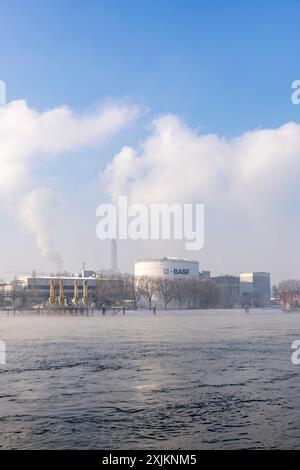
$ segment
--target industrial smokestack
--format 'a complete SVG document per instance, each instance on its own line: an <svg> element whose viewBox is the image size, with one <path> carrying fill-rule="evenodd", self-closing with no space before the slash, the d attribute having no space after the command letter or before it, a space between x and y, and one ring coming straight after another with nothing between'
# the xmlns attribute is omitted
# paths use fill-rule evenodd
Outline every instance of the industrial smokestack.
<svg viewBox="0 0 300 470"><path fill-rule="evenodd" d="M117 258L117 243L115 239L112 239L111 242L111 271L115 272L118 271Z"/></svg>

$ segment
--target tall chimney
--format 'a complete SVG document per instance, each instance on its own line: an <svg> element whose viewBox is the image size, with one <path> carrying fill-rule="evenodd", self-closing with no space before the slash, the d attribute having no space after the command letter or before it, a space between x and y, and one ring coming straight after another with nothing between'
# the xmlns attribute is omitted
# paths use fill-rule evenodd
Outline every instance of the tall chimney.
<svg viewBox="0 0 300 470"><path fill-rule="evenodd" d="M115 239L112 239L111 242L111 271L116 272L118 271L117 254L117 243Z"/></svg>

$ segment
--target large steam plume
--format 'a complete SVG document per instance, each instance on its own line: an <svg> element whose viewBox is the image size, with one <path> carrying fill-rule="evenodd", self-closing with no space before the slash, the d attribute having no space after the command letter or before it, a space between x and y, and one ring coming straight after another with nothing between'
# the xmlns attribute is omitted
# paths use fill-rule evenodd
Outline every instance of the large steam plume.
<svg viewBox="0 0 300 470"><path fill-rule="evenodd" d="M205 202L205 245L203 251L195 256L199 256L202 267L212 268L215 273L229 272L237 273L246 270L271 270L275 280L285 276L300 276L300 258L298 254L300 224L299 195L300 153L300 125L291 122L274 129L258 129L233 138L223 137L213 134L203 134L190 128L180 119L173 115L165 115L154 121L151 134L136 148L124 147L106 167L102 177L113 200L120 194L126 194L134 201L147 203L156 202Z"/></svg>
<svg viewBox="0 0 300 470"><path fill-rule="evenodd" d="M139 111L137 107L120 104L110 104L87 114L77 114L65 106L42 112L31 109L25 101L14 101L0 107L0 195L12 204L12 211L17 214L23 225L28 231L34 234L41 254L49 259L59 268L62 264L62 259L55 246L55 234L52 228L51 216L55 201L54 192L42 181L36 182L33 176L33 170L45 164L49 158L56 158L64 153L80 149L95 146L112 136L135 118Z"/></svg>

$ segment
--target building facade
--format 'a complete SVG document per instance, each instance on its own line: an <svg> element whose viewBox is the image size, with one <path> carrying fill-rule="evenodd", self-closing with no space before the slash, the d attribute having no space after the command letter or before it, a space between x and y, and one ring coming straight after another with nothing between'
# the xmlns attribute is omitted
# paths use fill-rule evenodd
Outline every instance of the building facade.
<svg viewBox="0 0 300 470"><path fill-rule="evenodd" d="M232 308L240 306L240 279L238 276L226 275L223 275L210 278L219 286L220 290L220 297L219 306L223 308Z"/></svg>
<svg viewBox="0 0 300 470"><path fill-rule="evenodd" d="M240 273L240 287L241 305L251 305L255 307L264 307L270 305L271 291L270 273L264 272L251 272L247 273Z"/></svg>
<svg viewBox="0 0 300 470"><path fill-rule="evenodd" d="M79 276L23 276L18 279L27 295L29 303L34 304L48 303L50 296L50 285L53 285L55 298L59 297L61 283L63 291L63 296L67 304L69 304L73 301L75 294L75 288L77 292L79 301L82 301L84 294L84 286L85 284L86 293L90 302L92 302L102 295L103 299L102 301L107 301L109 297L112 297L113 292L120 289L121 280L117 278L87 277Z"/></svg>
<svg viewBox="0 0 300 470"><path fill-rule="evenodd" d="M164 257L164 258L137 260L134 266L134 274L136 278L144 276L157 277L163 277L172 279L183 278L199 278L199 262L195 260L192 260L181 258Z"/></svg>

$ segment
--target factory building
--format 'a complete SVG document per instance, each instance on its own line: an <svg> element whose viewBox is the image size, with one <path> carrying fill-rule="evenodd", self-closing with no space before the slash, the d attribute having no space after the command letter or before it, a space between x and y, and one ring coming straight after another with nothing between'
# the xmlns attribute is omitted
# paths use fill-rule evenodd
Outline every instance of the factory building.
<svg viewBox="0 0 300 470"><path fill-rule="evenodd" d="M54 289L58 292L59 286L59 282L62 281L63 288L65 297L71 300L74 295L74 283L76 280L77 283L79 294L82 298L83 289L83 285L84 281L87 281L90 294L92 294L94 289L95 283L95 278L88 277L70 276L64 276L60 277L56 276L38 276L34 277L30 276L23 276L19 278L29 295L31 294L32 299L42 303L48 301L50 294L50 282L53 282Z"/></svg>
<svg viewBox="0 0 300 470"><path fill-rule="evenodd" d="M63 290L64 299L69 303L74 299L74 293L76 288L79 300L83 298L84 293L84 289L87 289L87 294L90 301L95 299L97 291L108 292L119 288L121 280L117 278L104 278L100 276L96 277L96 275L90 276L74 275L76 276L23 276L18 279L20 283L25 290L32 303L48 303L50 296L50 286L53 286L55 296L59 296L60 283ZM81 274L87 274L86 270Z"/></svg>
<svg viewBox="0 0 300 470"><path fill-rule="evenodd" d="M138 260L135 262L134 269L134 274L136 278L144 276L157 277L164 277L172 279L183 278L199 278L199 261L181 258L169 257L164 258L158 258Z"/></svg>
<svg viewBox="0 0 300 470"><path fill-rule="evenodd" d="M223 275L210 278L219 286L220 290L220 306L224 308L232 308L240 306L240 279L238 276L226 275Z"/></svg>
<svg viewBox="0 0 300 470"><path fill-rule="evenodd" d="M204 270L199 273L199 279L203 281L209 281L211 279L211 275L210 271Z"/></svg>
<svg viewBox="0 0 300 470"><path fill-rule="evenodd" d="M2 308L8 305L13 305L18 306L20 303L22 299L22 295L20 295L23 289L22 288L22 283L16 280L13 281L9 283L1 282L0 285L0 308Z"/></svg>
<svg viewBox="0 0 300 470"><path fill-rule="evenodd" d="M255 307L262 307L270 305L271 290L270 277L270 273L264 272L251 272L247 273L240 273L240 287L241 305L251 305Z"/></svg>

